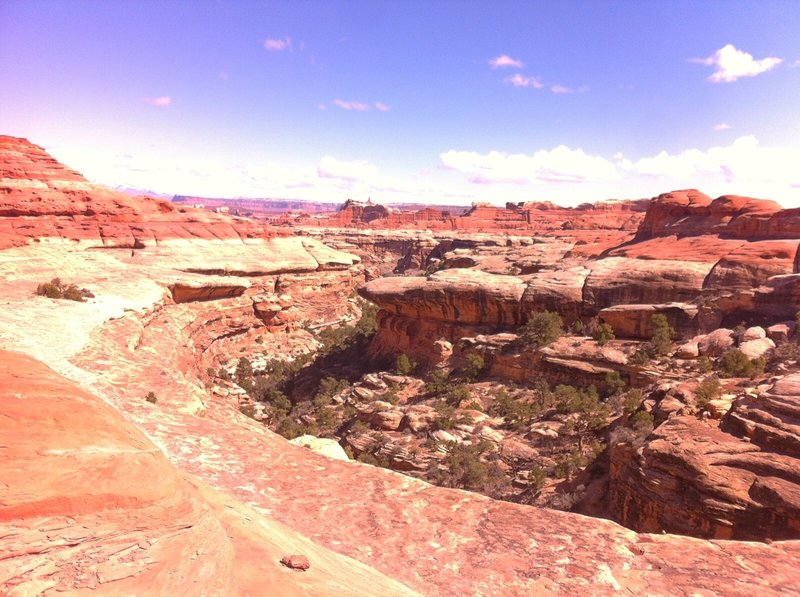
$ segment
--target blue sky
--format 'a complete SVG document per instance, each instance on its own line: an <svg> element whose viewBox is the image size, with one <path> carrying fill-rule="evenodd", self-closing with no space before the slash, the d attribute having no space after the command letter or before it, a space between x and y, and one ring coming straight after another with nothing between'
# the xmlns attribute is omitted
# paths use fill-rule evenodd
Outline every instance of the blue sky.
<svg viewBox="0 0 800 597"><path fill-rule="evenodd" d="M788 206L800 206L800 2L641 2L637 1L559 2L378 1L374 2L132 2L4 0L0 3L0 133L27 137L97 182L162 192L211 196L255 196L340 201L348 198L449 203L551 200L567 205L603 199L648 197L671 189L697 187L714 196L733 193L772 198Z"/></svg>

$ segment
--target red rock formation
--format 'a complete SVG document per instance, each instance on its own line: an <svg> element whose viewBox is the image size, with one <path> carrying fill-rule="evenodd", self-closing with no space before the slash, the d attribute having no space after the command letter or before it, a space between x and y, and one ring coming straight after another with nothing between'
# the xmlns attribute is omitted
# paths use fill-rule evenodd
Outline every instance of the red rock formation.
<svg viewBox="0 0 800 597"><path fill-rule="evenodd" d="M253 222L212 213L205 210L177 206L167 201L146 197L133 197L90 183L80 175L57 162L41 148L23 139L0 135L0 248L23 245L35 239L50 237L71 241L90 241L105 247L137 249L172 239L205 240L265 238L278 235L275 231L267 232L264 227Z"/></svg>
<svg viewBox="0 0 800 597"><path fill-rule="evenodd" d="M665 531L712 538L752 540L800 538L800 425L800 375L795 374L778 381L770 391L736 400L719 426L714 421L702 421L687 415L674 417L657 428L644 447L632 454L624 449L614 451L611 470L611 510L617 520L641 532Z"/></svg>

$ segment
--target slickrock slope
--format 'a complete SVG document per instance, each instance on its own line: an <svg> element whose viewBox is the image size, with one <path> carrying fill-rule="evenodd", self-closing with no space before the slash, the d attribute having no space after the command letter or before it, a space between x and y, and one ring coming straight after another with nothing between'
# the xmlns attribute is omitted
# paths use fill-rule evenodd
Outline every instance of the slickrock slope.
<svg viewBox="0 0 800 597"><path fill-rule="evenodd" d="M0 593L10 596L47 594L226 595L260 594L301 595L359 594L414 595L413 591L355 561L325 549L246 506L173 468L163 454L138 430L111 407L30 357L0 350L0 488ZM283 555L304 554L313 565L304 573L294 572L279 564Z"/></svg>

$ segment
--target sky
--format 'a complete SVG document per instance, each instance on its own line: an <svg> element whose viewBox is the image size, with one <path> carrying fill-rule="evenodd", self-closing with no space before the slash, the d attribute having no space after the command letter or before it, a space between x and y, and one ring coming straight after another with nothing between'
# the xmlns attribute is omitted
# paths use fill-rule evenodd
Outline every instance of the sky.
<svg viewBox="0 0 800 597"><path fill-rule="evenodd" d="M94 182L161 193L216 197L267 197L339 202L349 199L465 205L477 201L553 201L566 206L600 200L651 197L674 189L697 188L710 195L735 194L774 199L787 207L800 207L800 0L778 1L468 1L170 1L0 0L0 133L28 138Z"/></svg>

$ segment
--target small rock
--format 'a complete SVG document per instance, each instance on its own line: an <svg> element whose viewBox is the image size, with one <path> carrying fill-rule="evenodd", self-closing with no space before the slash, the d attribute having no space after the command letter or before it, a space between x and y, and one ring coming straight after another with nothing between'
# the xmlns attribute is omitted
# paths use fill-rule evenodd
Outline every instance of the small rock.
<svg viewBox="0 0 800 597"><path fill-rule="evenodd" d="M691 359L699 357L699 351L698 342L694 341L690 341L678 347L674 356L680 359Z"/></svg>
<svg viewBox="0 0 800 597"><path fill-rule="evenodd" d="M289 568L296 570L300 570L304 571L310 568L310 564L307 557L302 555L288 555L283 557L280 561L280 563Z"/></svg>
<svg viewBox="0 0 800 597"><path fill-rule="evenodd" d="M789 337L794 333L796 326L795 322L789 321L773 325L767 328L767 337L777 343L788 341Z"/></svg>

